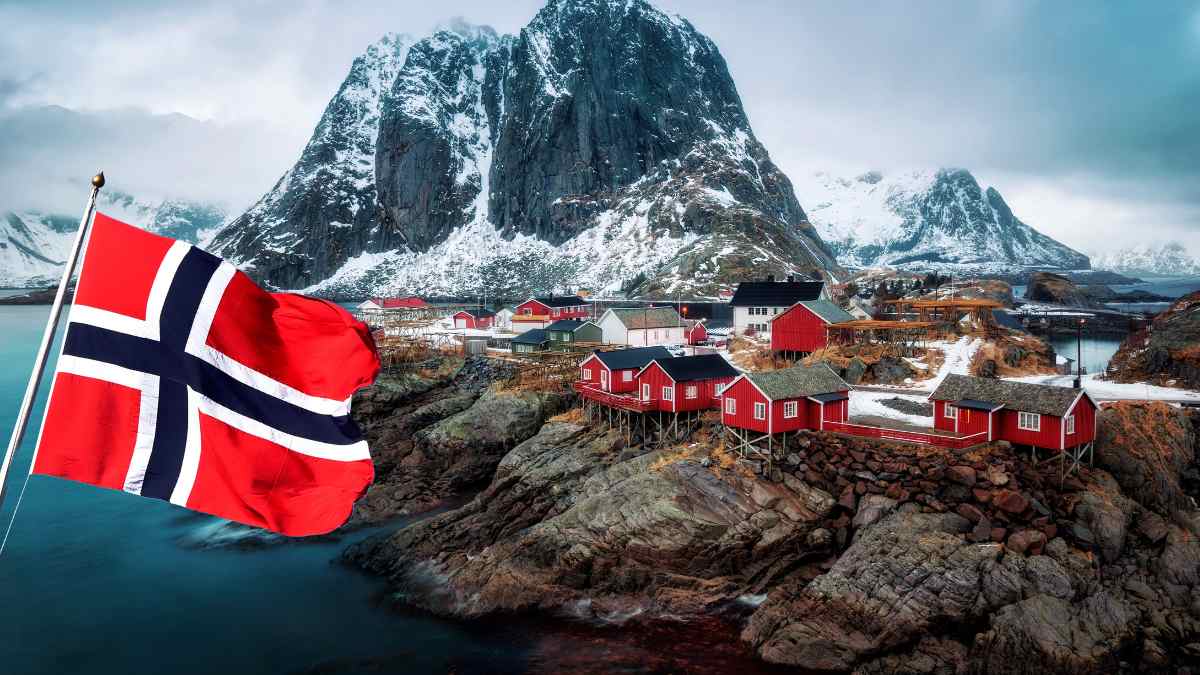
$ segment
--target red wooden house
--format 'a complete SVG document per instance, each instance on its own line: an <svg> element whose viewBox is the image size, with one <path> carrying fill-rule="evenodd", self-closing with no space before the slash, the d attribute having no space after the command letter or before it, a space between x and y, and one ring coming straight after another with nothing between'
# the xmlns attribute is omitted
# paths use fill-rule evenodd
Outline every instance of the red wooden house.
<svg viewBox="0 0 1200 675"><path fill-rule="evenodd" d="M636 376L640 401L653 403L652 409L662 412L688 412L717 407L720 390L738 376L738 371L719 353L696 356L656 359L643 368Z"/></svg>
<svg viewBox="0 0 1200 675"><path fill-rule="evenodd" d="M1097 405L1086 392L1080 389L950 374L929 397L934 405L935 428L967 435L986 432L988 441L1003 440L1011 443L1050 450L1064 451L1077 449L1093 442L1096 435Z"/></svg>
<svg viewBox="0 0 1200 675"><path fill-rule="evenodd" d="M845 422L848 418L848 398L849 386L825 364L813 366L802 366L771 371L742 374L728 386L722 394L722 421L726 426L769 435L796 431L802 429L821 430L826 422Z"/></svg>
<svg viewBox="0 0 1200 675"><path fill-rule="evenodd" d="M581 362L581 382L610 393L629 393L637 391L636 374L652 361L672 358L671 353L663 346L653 346L609 351L594 352Z"/></svg>
<svg viewBox="0 0 1200 675"><path fill-rule="evenodd" d="M685 331L685 339L687 344L692 345L698 345L707 341L708 337L706 326L702 320L686 320L687 324Z"/></svg>
<svg viewBox="0 0 1200 675"><path fill-rule="evenodd" d="M452 317L455 328L484 329L491 327L495 317L495 313L489 310L483 309L470 309L457 312Z"/></svg>
<svg viewBox="0 0 1200 675"><path fill-rule="evenodd" d="M798 354L808 354L827 347L827 326L855 320L853 316L828 300L799 301L770 319L771 349L776 352L786 352Z"/></svg>
<svg viewBox="0 0 1200 675"><path fill-rule="evenodd" d="M406 297L388 298L374 298L373 301L383 309L416 309L425 308L429 306L424 300L416 296L404 296Z"/></svg>
<svg viewBox="0 0 1200 675"><path fill-rule="evenodd" d="M512 319L514 330L526 330L530 328L544 328L555 321L566 319L587 319L591 317L591 306L587 301L577 296L557 296L530 298L515 307Z"/></svg>

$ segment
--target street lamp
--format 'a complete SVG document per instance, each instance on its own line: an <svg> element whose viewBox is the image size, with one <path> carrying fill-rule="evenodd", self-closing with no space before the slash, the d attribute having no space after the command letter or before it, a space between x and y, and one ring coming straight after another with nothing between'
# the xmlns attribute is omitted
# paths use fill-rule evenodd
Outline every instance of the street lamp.
<svg viewBox="0 0 1200 675"><path fill-rule="evenodd" d="M1074 388L1081 389L1082 362L1081 359L1081 347L1082 331L1087 319L1081 319L1078 321L1077 328L1077 348L1076 371L1076 377L1074 381Z"/></svg>

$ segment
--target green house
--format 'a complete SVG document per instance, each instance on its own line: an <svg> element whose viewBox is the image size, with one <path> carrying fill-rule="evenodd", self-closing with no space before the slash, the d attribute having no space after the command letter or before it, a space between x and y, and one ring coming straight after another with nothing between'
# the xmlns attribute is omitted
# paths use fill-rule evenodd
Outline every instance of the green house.
<svg viewBox="0 0 1200 675"><path fill-rule="evenodd" d="M550 348L564 350L570 349L576 343L602 343L602 331L599 326L590 321L566 320L559 320L551 324L544 329L549 340Z"/></svg>
<svg viewBox="0 0 1200 675"><path fill-rule="evenodd" d="M545 351L549 342L549 338L545 329L531 329L512 338L511 343L511 349L513 354L518 354Z"/></svg>

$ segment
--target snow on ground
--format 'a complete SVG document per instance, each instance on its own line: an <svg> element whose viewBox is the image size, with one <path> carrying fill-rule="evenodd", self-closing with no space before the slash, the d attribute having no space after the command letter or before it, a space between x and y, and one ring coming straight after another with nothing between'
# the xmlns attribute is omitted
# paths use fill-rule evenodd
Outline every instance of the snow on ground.
<svg viewBox="0 0 1200 675"><path fill-rule="evenodd" d="M1126 399L1131 400L1169 400L1178 401L1183 400L1200 402L1200 392L1189 390L1163 387L1142 383L1118 383L1098 379L1100 374L1087 374L1082 377L1082 386L1089 395L1098 400ZM1014 381L1035 383L1069 387L1073 385L1074 375L1037 375L1014 378L1006 378Z"/></svg>
<svg viewBox="0 0 1200 675"><path fill-rule="evenodd" d="M880 417L897 420L911 425L933 428L933 416L914 415L897 410L883 404L883 400L895 398L905 399L917 404L927 404L926 395L904 395L892 393L865 391L853 391L850 396L849 414L852 419L857 417L870 416Z"/></svg>
<svg viewBox="0 0 1200 675"><path fill-rule="evenodd" d="M943 361L937 373L931 378L918 381L909 381L903 384L887 385L888 388L909 389L922 392L932 392L950 374L968 374L970 364L975 354L984 344L984 339L965 336L952 342L942 341L935 341L927 344L930 349L940 350L944 356Z"/></svg>

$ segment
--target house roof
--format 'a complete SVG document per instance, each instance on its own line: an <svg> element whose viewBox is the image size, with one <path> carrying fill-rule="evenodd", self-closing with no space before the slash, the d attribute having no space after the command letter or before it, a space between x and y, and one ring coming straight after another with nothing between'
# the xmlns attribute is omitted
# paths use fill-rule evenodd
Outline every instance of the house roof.
<svg viewBox="0 0 1200 675"><path fill-rule="evenodd" d="M793 399L844 391L850 389L848 385L824 363L813 366L801 366L771 371L749 373L745 376L771 400Z"/></svg>
<svg viewBox="0 0 1200 675"><path fill-rule="evenodd" d="M531 329L512 338L511 342L523 344L542 344L549 341L546 331L543 329Z"/></svg>
<svg viewBox="0 0 1200 675"><path fill-rule="evenodd" d="M483 309L466 309L456 313L465 313L477 318L486 318L494 316L496 314L489 310Z"/></svg>
<svg viewBox="0 0 1200 675"><path fill-rule="evenodd" d="M738 372L725 358L718 354L706 354L702 355L679 357L664 359L655 359L659 366L674 380L678 382L737 376Z"/></svg>
<svg viewBox="0 0 1200 675"><path fill-rule="evenodd" d="M589 303L582 298L574 295L568 296L558 296L536 297L531 299L536 301L548 307L555 308L580 306L584 306Z"/></svg>
<svg viewBox="0 0 1200 675"><path fill-rule="evenodd" d="M594 352L595 356L606 366L611 370L638 369L642 368L653 360L668 359L672 358L671 354L665 347L659 346L632 348L610 351L600 351Z"/></svg>
<svg viewBox="0 0 1200 675"><path fill-rule="evenodd" d="M855 318L846 311L829 301L822 299L810 301L803 301L796 304L804 307L820 318L831 324L851 321ZM771 322L783 315L783 313L773 316Z"/></svg>
<svg viewBox="0 0 1200 675"><path fill-rule="evenodd" d="M1057 416L1064 416L1082 390L1072 388L951 374L947 376L931 395L931 399L955 402L987 403L1013 410Z"/></svg>
<svg viewBox="0 0 1200 675"><path fill-rule="evenodd" d="M834 392L809 396L808 398L815 400L822 403L828 403L834 401L845 400L849 399L848 392L844 391L842 392Z"/></svg>
<svg viewBox="0 0 1200 675"><path fill-rule="evenodd" d="M429 306L424 300L416 296L408 296L399 298L381 298L374 299L376 303L381 305L384 309L405 308L421 308Z"/></svg>
<svg viewBox="0 0 1200 675"><path fill-rule="evenodd" d="M582 326L586 322L579 320L564 319L560 320L557 320L545 327L545 330L550 331L566 331L573 332Z"/></svg>
<svg viewBox="0 0 1200 675"><path fill-rule="evenodd" d="M733 306L758 306L789 307L797 302L819 300L825 282L817 281L806 281L802 282L741 282L729 303Z"/></svg>
<svg viewBox="0 0 1200 675"><path fill-rule="evenodd" d="M613 308L609 310L626 328L631 329L659 328L683 326L684 321L673 307L657 307L655 308Z"/></svg>

